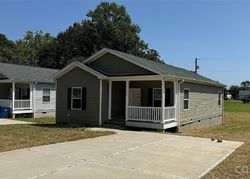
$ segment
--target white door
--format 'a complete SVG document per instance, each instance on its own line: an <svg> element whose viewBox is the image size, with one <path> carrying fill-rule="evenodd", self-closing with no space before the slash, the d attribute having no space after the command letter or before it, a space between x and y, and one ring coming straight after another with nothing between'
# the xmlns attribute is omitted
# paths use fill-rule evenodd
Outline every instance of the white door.
<svg viewBox="0 0 250 179"><path fill-rule="evenodd" d="M129 91L129 106L141 106L141 88L130 88Z"/></svg>

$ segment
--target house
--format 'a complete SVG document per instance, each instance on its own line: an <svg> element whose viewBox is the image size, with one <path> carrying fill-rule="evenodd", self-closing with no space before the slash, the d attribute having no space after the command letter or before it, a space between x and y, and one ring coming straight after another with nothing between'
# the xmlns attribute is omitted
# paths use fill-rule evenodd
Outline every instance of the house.
<svg viewBox="0 0 250 179"><path fill-rule="evenodd" d="M224 85L195 73L187 70L162 63L149 60L125 53L106 48L101 50L81 63L75 61L54 75L57 87L56 118L57 123L67 123L80 124L92 126L101 126L105 123L111 121L123 121L126 126L134 127L147 128L162 130L175 127L181 130L198 127L206 127L223 123L223 91Z"/></svg>
<svg viewBox="0 0 250 179"><path fill-rule="evenodd" d="M8 107L12 109L12 116L14 119L16 115L32 115L35 117L47 116L51 116L55 115L55 98L56 94L55 89L55 84L51 76L55 74L58 70L43 68L12 64L0 63L0 107Z"/></svg>

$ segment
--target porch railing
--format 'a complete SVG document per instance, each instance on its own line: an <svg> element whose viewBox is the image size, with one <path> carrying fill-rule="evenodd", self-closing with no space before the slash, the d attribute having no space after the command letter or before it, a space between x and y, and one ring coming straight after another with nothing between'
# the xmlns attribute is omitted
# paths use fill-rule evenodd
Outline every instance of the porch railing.
<svg viewBox="0 0 250 179"><path fill-rule="evenodd" d="M165 111L164 115L165 113L165 118L163 119L168 120L175 119L176 115L175 117L176 112L176 108L173 106L171 107L165 107L164 109Z"/></svg>
<svg viewBox="0 0 250 179"><path fill-rule="evenodd" d="M30 100L15 100L14 103L14 108L17 109L30 109L31 108L30 104Z"/></svg>
<svg viewBox="0 0 250 179"><path fill-rule="evenodd" d="M15 100L14 103L14 109L20 110L23 109L31 109L31 105L30 100ZM5 107L13 108L12 107L12 100L6 99L0 99L0 106Z"/></svg>
<svg viewBox="0 0 250 179"><path fill-rule="evenodd" d="M128 120L132 120L150 122L162 122L162 108L160 107L150 107L132 106L128 106ZM165 112L165 116L164 120L168 120L173 119L175 120L175 107L166 107L164 108Z"/></svg>

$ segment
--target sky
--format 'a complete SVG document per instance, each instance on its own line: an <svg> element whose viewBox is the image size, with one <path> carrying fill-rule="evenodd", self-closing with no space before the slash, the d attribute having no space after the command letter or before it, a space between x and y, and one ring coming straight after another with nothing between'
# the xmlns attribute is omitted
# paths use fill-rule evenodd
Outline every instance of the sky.
<svg viewBox="0 0 250 179"><path fill-rule="evenodd" d="M141 29L140 36L144 41L148 43L150 48L154 48L159 52L161 57L166 63L191 70L194 70L194 61L197 57L200 67L199 73L203 75L228 85L238 85L245 80L250 80L250 1L210 0L177 0L173 1L165 0L132 0L120 1L111 1L125 6L134 23L139 25ZM102 1L58 0L0 0L0 33L5 34L10 40L16 40L23 37L26 31L29 30L35 31L40 30L51 33L54 37L60 32L64 30L75 22L79 22L85 18L88 11L93 9Z"/></svg>

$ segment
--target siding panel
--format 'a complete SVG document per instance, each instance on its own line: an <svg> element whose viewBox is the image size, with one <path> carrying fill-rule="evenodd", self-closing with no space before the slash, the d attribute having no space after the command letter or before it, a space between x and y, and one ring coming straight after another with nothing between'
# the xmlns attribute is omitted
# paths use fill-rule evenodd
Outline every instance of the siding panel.
<svg viewBox="0 0 250 179"><path fill-rule="evenodd" d="M197 121L199 122L203 120L212 119L209 121L204 121L200 126L200 127L204 127L217 124L222 123L223 107L218 105L218 93L219 91L223 92L223 88L209 86L190 83L183 83L182 85L181 83L180 94L180 114L181 124L190 124L193 122ZM189 95L189 110L184 110L184 103L183 101L184 97L183 90L186 88L190 90ZM192 126L194 127L198 127L200 125L196 124ZM222 99L223 101L223 96ZM215 119L217 120L212 120Z"/></svg>
<svg viewBox="0 0 250 179"><path fill-rule="evenodd" d="M76 67L66 74L57 80L57 96L56 117L56 121L58 122L67 123L71 123L87 125L96 126L98 125L99 115L99 79L95 76L81 69ZM69 110L67 104L67 89L72 87L86 87L87 89L87 103L86 110Z"/></svg>
<svg viewBox="0 0 250 179"><path fill-rule="evenodd" d="M154 74L154 73L138 66L119 58L120 57L115 56L111 54L107 53L95 61L88 65L100 72L105 74L106 75L146 75L150 75Z"/></svg>

